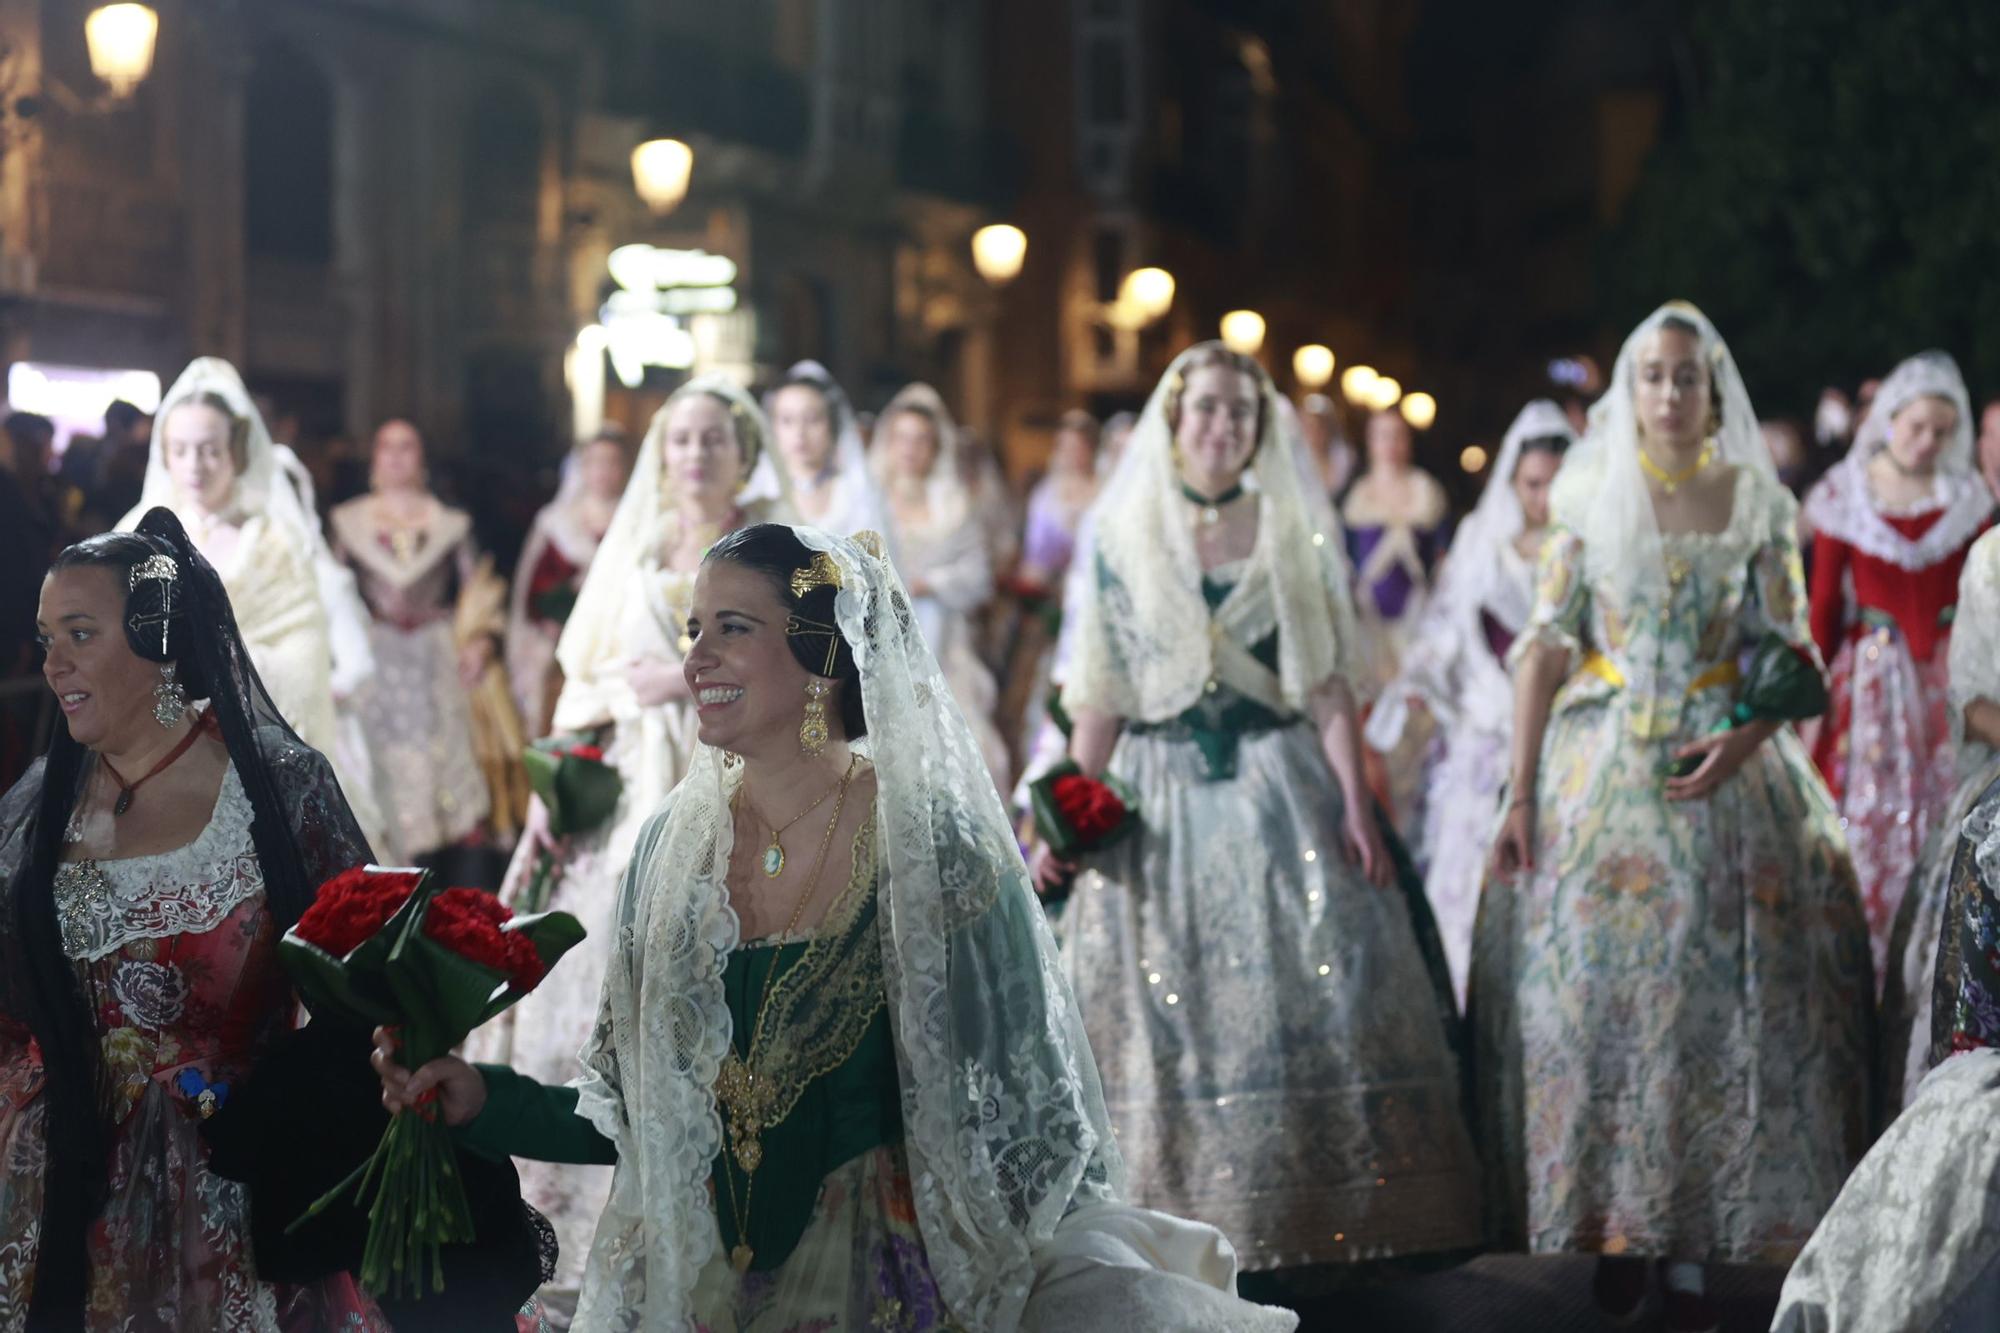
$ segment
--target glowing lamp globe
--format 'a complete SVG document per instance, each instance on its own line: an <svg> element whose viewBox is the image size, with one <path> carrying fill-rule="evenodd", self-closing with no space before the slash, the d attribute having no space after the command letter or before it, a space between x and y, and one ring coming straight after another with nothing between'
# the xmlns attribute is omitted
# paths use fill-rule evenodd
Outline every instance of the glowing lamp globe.
<svg viewBox="0 0 2000 1333"><path fill-rule="evenodd" d="M1245 356L1254 356L1262 347L1266 330L1266 320L1258 313L1251 310L1236 310L1228 313L1221 319L1220 330L1222 340L1230 350Z"/></svg>
<svg viewBox="0 0 2000 1333"><path fill-rule="evenodd" d="M1427 430L1435 421L1437 409L1436 399L1428 393L1416 392L1407 395L1401 400L1400 411L1407 423L1416 430Z"/></svg>
<svg viewBox="0 0 2000 1333"><path fill-rule="evenodd" d="M1352 406L1363 407L1372 405L1373 393L1380 375L1373 367L1364 364L1351 366L1340 375L1341 394Z"/></svg>
<svg viewBox="0 0 2000 1333"><path fill-rule="evenodd" d="M1328 347L1318 344L1308 344L1300 347L1295 351L1292 362L1295 378L1301 386L1310 390L1322 389L1332 378L1336 364L1335 354Z"/></svg>
<svg viewBox="0 0 2000 1333"><path fill-rule="evenodd" d="M1156 267L1142 267L1127 274L1120 286L1118 304L1144 322L1151 322L1165 315L1172 305L1176 290L1176 281L1169 271Z"/></svg>
<svg viewBox="0 0 2000 1333"><path fill-rule="evenodd" d="M147 5L136 3L117 3L99 7L85 19L85 34L91 68L95 76L106 84L115 98L127 98L149 74L153 61L159 22L157 13Z"/></svg>
<svg viewBox="0 0 2000 1333"><path fill-rule="evenodd" d="M693 158L692 149L685 143L675 139L661 138L644 142L632 151L631 162L636 192L654 213L663 215L672 211L684 200L689 187Z"/></svg>
<svg viewBox="0 0 2000 1333"><path fill-rule="evenodd" d="M992 224L981 228L974 233L971 244L974 266L984 280L993 287L1001 287L1012 281L1022 271L1028 242L1025 232L1011 224Z"/></svg>

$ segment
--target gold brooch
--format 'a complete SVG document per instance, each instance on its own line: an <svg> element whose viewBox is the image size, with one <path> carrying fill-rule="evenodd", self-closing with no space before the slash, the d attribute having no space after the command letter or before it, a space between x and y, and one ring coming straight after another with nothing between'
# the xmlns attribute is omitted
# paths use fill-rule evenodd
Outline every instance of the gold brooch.
<svg viewBox="0 0 2000 1333"><path fill-rule="evenodd" d="M810 563L806 567L793 571L790 582L790 591L795 599L801 599L816 588L825 587L839 588L843 586L843 578L839 568L829 553L822 551L815 554Z"/></svg>

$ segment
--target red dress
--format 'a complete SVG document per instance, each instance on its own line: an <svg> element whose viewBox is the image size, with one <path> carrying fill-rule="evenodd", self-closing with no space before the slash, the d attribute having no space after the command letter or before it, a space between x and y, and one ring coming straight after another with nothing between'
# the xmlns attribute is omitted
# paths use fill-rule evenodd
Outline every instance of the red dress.
<svg viewBox="0 0 2000 1333"><path fill-rule="evenodd" d="M1864 901L1879 986L1891 927L1931 823L1946 807L1954 785L1955 759L1948 712L1947 646L1964 558L1984 521L1968 522L1964 505L1944 503L1915 514L1878 516L1902 543L1896 561L1862 548L1853 532L1821 529L1815 539L1810 611L1814 638L1831 668L1831 703L1813 754L1840 808ZM1908 551L1936 551L1933 530L1949 543L1927 564L1906 563Z"/></svg>
<svg viewBox="0 0 2000 1333"><path fill-rule="evenodd" d="M56 874L55 891L64 945L94 1009L108 1083L102 1092L113 1130L108 1203L87 1234L86 1333L166 1333L195 1329L225 1333L390 1333L381 1314L346 1274L304 1288L260 1282L252 1259L250 1203L244 1186L212 1174L200 1127L289 1023L295 1005L276 951L278 929L264 902L263 875L250 834L253 808L233 767L225 777L211 821L194 842L174 852L115 861L66 863ZM0 1333L20 1333L27 1325L46 1157L42 1059L24 1028L0 1015Z"/></svg>

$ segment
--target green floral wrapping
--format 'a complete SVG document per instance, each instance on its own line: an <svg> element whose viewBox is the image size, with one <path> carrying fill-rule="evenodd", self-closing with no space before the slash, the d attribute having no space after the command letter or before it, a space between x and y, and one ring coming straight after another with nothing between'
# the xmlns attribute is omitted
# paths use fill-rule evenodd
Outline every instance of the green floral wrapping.
<svg viewBox="0 0 2000 1333"><path fill-rule="evenodd" d="M549 815L549 833L560 839L597 830L614 816L623 792L623 781L616 768L605 761L602 750L583 736L549 736L530 745L522 755L531 790L540 798ZM546 908L554 873L554 857L545 849L538 854L528 886L519 901L521 909L532 914Z"/></svg>
<svg viewBox="0 0 2000 1333"><path fill-rule="evenodd" d="M1730 712L1729 725L1735 728L1756 721L1789 722L1820 716L1828 707L1828 693L1823 673L1804 650L1771 632L1760 641L1750 660L1737 701Z"/></svg>

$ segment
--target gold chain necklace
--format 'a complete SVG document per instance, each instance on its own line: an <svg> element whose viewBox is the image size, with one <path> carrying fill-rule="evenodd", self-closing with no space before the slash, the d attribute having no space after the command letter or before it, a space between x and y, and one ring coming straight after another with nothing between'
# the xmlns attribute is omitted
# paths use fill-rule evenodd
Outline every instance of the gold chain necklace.
<svg viewBox="0 0 2000 1333"><path fill-rule="evenodd" d="M851 760L849 773L825 790L812 804L781 826L774 826L749 802L747 781L744 786L742 800L750 805L751 813L770 831L770 840L760 855L760 867L766 878L775 879L781 875L786 863L786 857L780 841L782 834L820 807L835 791L844 789L853 768Z"/></svg>
<svg viewBox="0 0 2000 1333"><path fill-rule="evenodd" d="M748 1272L755 1253L748 1240L750 1212L757 1170L762 1160L761 1133L775 1126L773 1084L758 1071L760 1050L764 1045L771 998L778 972L778 950L789 940L819 884L832 841L840 823L849 786L860 758L854 755L836 789L840 793L819 848L810 877L776 946L761 992L746 1059L738 1056L732 1047L719 1068L715 1088L723 1112L730 1149L747 1180L739 1202L734 1179L725 1165L723 1173L739 1237L730 1254L730 1263L739 1274Z"/></svg>
<svg viewBox="0 0 2000 1333"><path fill-rule="evenodd" d="M1677 472L1671 472L1659 465L1641 446L1638 450L1638 457L1643 470L1651 477L1660 483L1665 493L1670 496L1676 493L1679 487L1701 472L1715 457L1717 444L1711 439L1705 443L1694 463L1685 469Z"/></svg>

